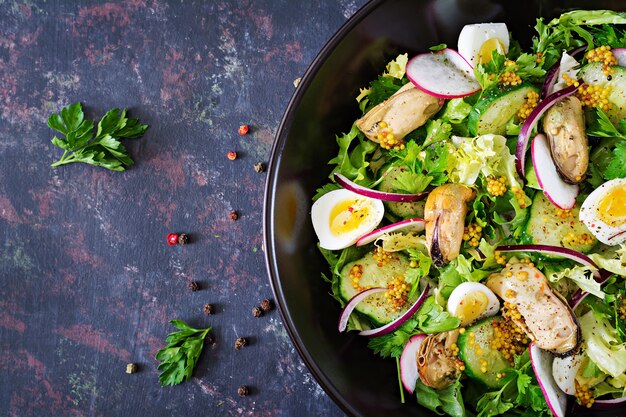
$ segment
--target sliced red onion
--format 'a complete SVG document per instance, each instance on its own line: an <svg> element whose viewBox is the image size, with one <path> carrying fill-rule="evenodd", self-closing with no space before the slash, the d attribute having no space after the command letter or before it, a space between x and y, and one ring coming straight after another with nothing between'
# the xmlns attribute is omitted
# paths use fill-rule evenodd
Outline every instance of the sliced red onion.
<svg viewBox="0 0 626 417"><path fill-rule="evenodd" d="M591 408L592 409L608 410L617 408L621 408L626 401L626 397L621 397L621 398L606 400L595 400Z"/></svg>
<svg viewBox="0 0 626 417"><path fill-rule="evenodd" d="M554 162L548 142L547 137L543 134L537 134L531 145L532 163L536 174L537 180L544 194L552 204L563 210L569 210L573 208L576 202L576 198L579 194L580 188L577 184L570 184L565 182L561 177Z"/></svg>
<svg viewBox="0 0 626 417"><path fill-rule="evenodd" d="M362 336L373 337L381 336L392 332L399 328L403 323L414 315L418 310L426 299L427 298L430 287L428 284L426 287L412 306L404 313L399 317L393 321L385 325L378 328L362 331L358 334Z"/></svg>
<svg viewBox="0 0 626 417"><path fill-rule="evenodd" d="M602 275L598 266L587 256L575 250L558 246L535 244L524 244L520 245L509 245L496 247L495 251L508 253L513 252L534 252L563 257L575 261L590 268L596 280L601 279Z"/></svg>
<svg viewBox="0 0 626 417"><path fill-rule="evenodd" d="M529 347L530 358L533 370L548 405L554 417L565 417L566 413L567 399L567 395L559 388L554 379L552 370L553 356L550 352L540 349L532 342Z"/></svg>
<svg viewBox="0 0 626 417"><path fill-rule="evenodd" d="M419 378L416 355L421 345L422 341L426 338L426 334L419 334L413 336L409 339L402 352L400 359L400 373L402 382L405 388L409 393L413 394L416 383Z"/></svg>
<svg viewBox="0 0 626 417"><path fill-rule="evenodd" d="M362 246L372 242L387 233L406 231L414 231L419 232L424 230L425 224L425 220L418 218L409 219L394 223L377 229L363 236L356 242L356 246Z"/></svg>
<svg viewBox="0 0 626 417"><path fill-rule="evenodd" d="M556 78L560 71L560 65L561 61L559 60L549 69L546 75L544 82L542 86L540 98L543 99L548 96L550 91L553 87L556 82ZM571 56L574 57L586 49L586 46L582 46L567 53Z"/></svg>
<svg viewBox="0 0 626 417"><path fill-rule="evenodd" d="M346 330L348 321L350 316L357 305L366 298L376 293L388 291L386 288L372 288L360 292L351 298L348 302L344 307L340 315L338 326L339 332L342 332Z"/></svg>
<svg viewBox="0 0 626 417"><path fill-rule="evenodd" d="M436 97L448 99L468 96L480 90L481 86L475 78L472 66L456 51L450 48L446 48L440 51L423 53L414 57L407 63L406 70L406 74L410 81L418 88L428 94Z"/></svg>
<svg viewBox="0 0 626 417"><path fill-rule="evenodd" d="M423 199L429 194L426 192L415 194L389 193L371 189L357 184L349 180L348 178L341 174L335 173L335 179L338 184L344 188L356 193L370 198L392 202L415 202Z"/></svg>
<svg viewBox="0 0 626 417"><path fill-rule="evenodd" d="M575 93L579 87L583 82L581 78L578 82L578 86L573 85L569 86L550 95L540 102L533 110L524 122L519 133L516 149L516 158L517 156L516 166L518 173L522 179L526 178L524 170L525 166L525 155L529 139L533 129L542 115L552 106L559 101L564 98Z"/></svg>
<svg viewBox="0 0 626 417"><path fill-rule="evenodd" d="M617 48L612 50L613 55L614 55L617 60L618 65L622 67L626 67L626 48Z"/></svg>

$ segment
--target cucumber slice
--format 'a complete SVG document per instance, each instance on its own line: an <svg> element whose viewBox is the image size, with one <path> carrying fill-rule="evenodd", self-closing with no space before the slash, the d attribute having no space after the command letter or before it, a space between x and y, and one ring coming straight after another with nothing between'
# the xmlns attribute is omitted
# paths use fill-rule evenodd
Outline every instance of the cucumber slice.
<svg viewBox="0 0 626 417"><path fill-rule="evenodd" d="M611 75L609 80L607 76L602 72L602 63L590 63L581 69L580 75L585 83L597 85L610 88L608 99L612 104L611 109L606 113L614 124L618 124L622 119L626 118L626 68L615 66L614 71Z"/></svg>
<svg viewBox="0 0 626 417"><path fill-rule="evenodd" d="M538 89L530 84L523 83L517 86L495 86L487 90L473 108L468 117L468 124L469 132L475 136L489 133L502 135L506 135L507 127L508 122L513 118L517 119L517 114L526 101L527 94L532 91L538 92Z"/></svg>
<svg viewBox="0 0 626 417"><path fill-rule="evenodd" d="M395 215L402 218L422 218L424 214L425 199L421 201L413 202L392 202L384 201L385 208ZM400 192L406 192L406 190L398 190L393 185L394 180L397 178L397 175L408 169L407 167L399 166L390 170L383 178L377 187L380 191L393 193Z"/></svg>
<svg viewBox="0 0 626 417"><path fill-rule="evenodd" d="M465 372L469 377L482 383L490 388L496 388L502 386L501 379L497 376L511 365L498 350L491 347L491 342L494 336L494 332L492 324L493 320L499 320L499 318L490 317L480 321L466 329L464 333L459 335L457 342L459 349L459 357L465 364Z"/></svg>
<svg viewBox="0 0 626 417"><path fill-rule="evenodd" d="M587 253L596 245L597 241L586 226L578 220L579 216L580 204L577 203L571 210L570 214L566 216L563 211L554 206L541 192L537 192L532 202L529 219L526 226L526 243L542 244L569 248L580 252ZM571 244L565 241L571 233L575 236L580 236L585 233L589 239L587 243L583 244Z"/></svg>
<svg viewBox="0 0 626 417"><path fill-rule="evenodd" d="M359 292L353 285L350 275L351 268L359 264L362 268L362 275L358 284L363 288L370 287L381 287L386 288L393 279L398 276L403 276L409 267L409 261L406 256L398 252L394 252L386 264L379 266L371 253L366 254L363 258L345 265L341 271L340 282L340 295L346 302ZM356 306L355 310L368 317L377 326L383 325L391 322L401 315L415 300L419 294L415 294L414 299L408 301L405 308L399 311L391 307L386 298L386 293L378 293L367 298Z"/></svg>

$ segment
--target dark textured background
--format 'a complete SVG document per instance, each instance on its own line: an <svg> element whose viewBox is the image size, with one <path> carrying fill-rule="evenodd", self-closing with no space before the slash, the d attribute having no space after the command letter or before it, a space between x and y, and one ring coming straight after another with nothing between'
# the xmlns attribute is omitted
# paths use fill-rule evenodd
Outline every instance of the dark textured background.
<svg viewBox="0 0 626 417"><path fill-rule="evenodd" d="M266 174L256 174L253 163L267 160L279 120L294 89L292 81L301 76L322 45L365 0L300 1L280 0L252 1L45 1L0 1L0 309L0 416L261 416L342 415L314 381L295 352L276 310L256 320L250 309L271 294L261 250L261 216ZM46 125L47 116L74 101L82 101L88 118L98 118L111 107L124 107L151 127L142 139L124 141L137 164L120 174L78 163L55 169L48 167L62 152L49 143L53 133ZM172 329L167 321L176 317L198 326L214 325L215 345L207 345L192 380L174 388L159 388L154 356ZM164 238L169 231L187 231L193 236L193 245L168 247ZM252 344L238 352L232 348L237 336L248 336ZM130 376L124 373L127 362L138 362L141 372ZM251 395L240 399L235 392L241 383L252 387ZM216 315L207 317L201 311L207 302L217 305ZM250 135L238 136L236 128L244 123L252 126ZM201 282L202 290L192 293L186 286L192 279ZM240 212L240 219L233 223L227 216L232 209ZM225 154L233 149L241 155L231 162Z"/></svg>

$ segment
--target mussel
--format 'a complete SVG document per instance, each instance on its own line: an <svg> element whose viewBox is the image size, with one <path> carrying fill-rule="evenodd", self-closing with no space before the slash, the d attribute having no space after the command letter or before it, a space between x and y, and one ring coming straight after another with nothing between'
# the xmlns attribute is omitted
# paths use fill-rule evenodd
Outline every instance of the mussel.
<svg viewBox="0 0 626 417"><path fill-rule="evenodd" d="M577 184L584 180L589 164L588 140L585 129L585 117L580 100L573 96L569 96L554 104L546 113L543 120L543 128L548 138L552 157L559 173L566 182Z"/></svg>
<svg viewBox="0 0 626 417"><path fill-rule="evenodd" d="M517 262L507 266L500 272L489 275L486 284L493 292L505 301L516 307L519 316L513 319L526 333L531 340L540 348L551 352L560 357L571 355L577 352L582 340L580 327L575 315L561 295L552 289L547 279L541 271L528 263Z"/></svg>
<svg viewBox="0 0 626 417"><path fill-rule="evenodd" d="M430 192L425 205L424 215L427 245L434 263L439 267L458 257L463 238L465 218L468 209L467 204L475 198L475 192L470 188L461 184L446 184L436 188Z"/></svg>
<svg viewBox="0 0 626 417"><path fill-rule="evenodd" d="M441 389L446 387L455 382L462 372L462 368L463 362L456 357L452 348L456 344L460 330L454 330L437 334L432 334L426 337L421 344L416 356L418 371L420 379L427 386L437 389Z"/></svg>
<svg viewBox="0 0 626 417"><path fill-rule="evenodd" d="M376 106L356 122L358 128L371 140L375 142L380 142L378 134L382 132L382 122L386 123L386 128L398 139L402 138L407 134L426 123L427 120L441 109L444 101L440 99L427 94L422 91L409 82L401 88L389 98Z"/></svg>

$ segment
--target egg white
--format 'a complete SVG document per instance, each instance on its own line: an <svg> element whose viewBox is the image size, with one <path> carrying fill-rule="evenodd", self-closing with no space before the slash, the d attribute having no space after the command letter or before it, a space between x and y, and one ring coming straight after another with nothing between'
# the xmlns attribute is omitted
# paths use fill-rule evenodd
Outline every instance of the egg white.
<svg viewBox="0 0 626 417"><path fill-rule="evenodd" d="M495 315L500 310L500 302L494 293L486 285L476 282L464 282L459 285L453 290L448 299L447 306L447 310L451 315L456 317L457 310L459 306L466 298L470 294L474 292L479 292L484 294L487 298L488 302L486 308L475 319L475 321L487 317ZM463 326L471 323L462 323Z"/></svg>
<svg viewBox="0 0 626 417"><path fill-rule="evenodd" d="M508 53L510 40L508 30L506 24L502 23L483 23L479 24L473 24L464 26L460 33L458 41L458 53L466 59L472 66L476 66L479 62L479 52L483 44L488 40L492 38L498 38L502 43L504 47L504 54Z"/></svg>
<svg viewBox="0 0 626 417"><path fill-rule="evenodd" d="M619 226L615 226L608 224L599 218L597 213L600 202L606 194L616 187L626 187L626 178L618 178L606 182L593 191L584 201L579 212L579 220L584 223L593 235L600 241L608 245L616 245L626 241L626 224Z"/></svg>
<svg viewBox="0 0 626 417"><path fill-rule="evenodd" d="M329 250L337 250L346 248L356 243L359 238L375 229L382 219L384 214L384 206L382 201L360 195L345 189L339 189L325 194L314 203L311 210L311 217L314 229L322 248ZM344 201L356 201L369 207L369 212L366 218L362 220L358 227L352 230L337 235L332 232L330 226L330 219L333 208Z"/></svg>

